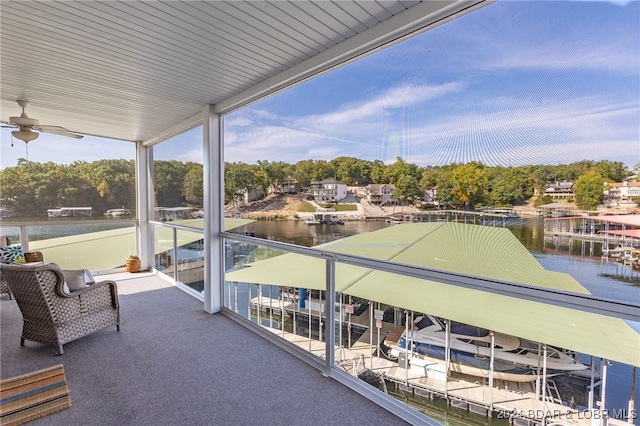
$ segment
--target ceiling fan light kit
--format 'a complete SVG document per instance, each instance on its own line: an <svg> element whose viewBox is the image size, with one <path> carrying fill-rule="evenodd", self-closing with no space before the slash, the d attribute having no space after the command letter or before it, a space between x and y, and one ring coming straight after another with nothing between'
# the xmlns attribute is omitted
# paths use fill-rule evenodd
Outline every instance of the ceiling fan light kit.
<svg viewBox="0 0 640 426"><path fill-rule="evenodd" d="M28 127L20 127L20 130L14 131L11 132L13 136L14 137L27 143L36 139L39 135L39 133L31 131Z"/></svg>
<svg viewBox="0 0 640 426"><path fill-rule="evenodd" d="M11 132L15 138L27 143L36 139L40 135L35 131L49 133L80 139L84 136L76 134L60 126L50 126L40 125L38 120L28 117L24 109L30 104L26 101L22 100L18 100L17 103L22 108L22 112L20 116L9 117L8 125L2 127L11 127L20 129Z"/></svg>

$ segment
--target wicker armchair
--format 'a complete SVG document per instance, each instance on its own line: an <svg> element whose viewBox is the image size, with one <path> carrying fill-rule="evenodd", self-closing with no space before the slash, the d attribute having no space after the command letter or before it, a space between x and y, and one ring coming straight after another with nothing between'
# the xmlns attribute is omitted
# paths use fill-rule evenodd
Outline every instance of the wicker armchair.
<svg viewBox="0 0 640 426"><path fill-rule="evenodd" d="M38 262L38 264L43 264L44 262L43 256L41 252L37 251L30 252L24 252L25 262L30 263ZM0 273L0 295L7 294L10 300L12 297L11 292L1 272ZM8 237L4 235L0 235L0 246L9 246L11 243Z"/></svg>
<svg viewBox="0 0 640 426"><path fill-rule="evenodd" d="M32 252L24 252L25 262L39 265L43 265L44 261L43 254L37 250ZM0 294L7 294L10 300L12 299L12 294L8 285L1 271L0 272Z"/></svg>
<svg viewBox="0 0 640 426"><path fill-rule="evenodd" d="M115 325L118 331L120 330L119 306L116 283L112 281L103 281L75 291L66 291L61 269L56 264L38 265L34 266L2 263L0 267L10 289L14 296L23 315L23 329L21 339L21 347L28 340L57 346L59 354L63 355L63 345L107 326Z"/></svg>

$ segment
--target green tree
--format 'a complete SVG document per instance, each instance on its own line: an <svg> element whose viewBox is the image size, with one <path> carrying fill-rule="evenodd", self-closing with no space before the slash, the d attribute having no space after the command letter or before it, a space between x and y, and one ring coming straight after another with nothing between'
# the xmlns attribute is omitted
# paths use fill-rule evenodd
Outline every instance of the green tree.
<svg viewBox="0 0 640 426"><path fill-rule="evenodd" d="M611 182L620 182L633 174L633 172L629 171L625 165L619 161L615 161L603 160L599 161L595 164L595 168L598 172L606 181Z"/></svg>
<svg viewBox="0 0 640 426"><path fill-rule="evenodd" d="M442 179L442 175L443 171L442 167L427 166L422 171L422 175L420 181L420 185L424 188L433 187L437 186Z"/></svg>
<svg viewBox="0 0 640 426"><path fill-rule="evenodd" d="M554 200L553 199L550 195L544 195L542 196L537 198L534 202L534 206L537 207L546 204L550 203Z"/></svg>
<svg viewBox="0 0 640 426"><path fill-rule="evenodd" d="M197 207L202 207L204 194L203 169L203 165L199 163L190 163L189 167L184 179L183 190L186 201L190 204Z"/></svg>
<svg viewBox="0 0 640 426"><path fill-rule="evenodd" d="M407 204L418 204L424 196L424 191L416 177L410 174L408 174L400 177L395 184L396 188L395 197L401 201L402 205Z"/></svg>
<svg viewBox="0 0 640 426"><path fill-rule="evenodd" d="M314 167L313 160L303 160L296 163L295 167L294 176L298 183L304 188L308 187L313 179L312 179Z"/></svg>
<svg viewBox="0 0 640 426"><path fill-rule="evenodd" d="M172 160L166 161L158 160L154 162L154 185L156 200L156 206L161 207L183 206L186 200L183 194L184 179L187 172L187 168L185 164L176 160Z"/></svg>
<svg viewBox="0 0 640 426"><path fill-rule="evenodd" d="M494 206L502 206L513 205L523 201L531 196L533 192L532 184L529 182L527 174L525 170L518 168L509 168L495 167L491 168L492 176L489 177L490 186L489 203Z"/></svg>
<svg viewBox="0 0 640 426"><path fill-rule="evenodd" d="M591 170L578 178L574 186L575 197L576 205L580 208L586 210L595 210L599 204L601 204L604 198L604 191L603 191L605 179L595 170Z"/></svg>
<svg viewBox="0 0 640 426"><path fill-rule="evenodd" d="M237 163L225 163L225 203L233 203L235 207L239 204L244 203L244 196L250 189L256 187L255 178L255 172L252 167L244 163L239 162Z"/></svg>
<svg viewBox="0 0 640 426"><path fill-rule="evenodd" d="M269 187L275 188L277 182L285 179L293 173L293 168L287 163L280 161L271 162L264 160L256 161L260 172L260 174L256 173L256 177L265 193Z"/></svg>
<svg viewBox="0 0 640 426"><path fill-rule="evenodd" d="M135 205L135 161L122 159L106 159L89 163L78 161L73 163L70 168L75 169L87 180L89 185L97 192L97 198L91 205L98 210L107 210L113 208L133 208Z"/></svg>
<svg viewBox="0 0 640 426"><path fill-rule="evenodd" d="M381 160L375 160L372 165L371 173L371 177L374 182L378 184L386 184L391 183L389 170L389 166L384 164Z"/></svg>
<svg viewBox="0 0 640 426"><path fill-rule="evenodd" d="M331 164L324 160L318 160L313 162L313 171L311 176L313 181L321 181L329 178L333 178L336 172L335 171Z"/></svg>
<svg viewBox="0 0 640 426"><path fill-rule="evenodd" d="M460 208L469 209L482 200L487 191L488 185L485 168L481 163L471 162L466 164L456 165L447 170L438 185L438 194L440 201Z"/></svg>
<svg viewBox="0 0 640 426"><path fill-rule="evenodd" d="M408 163L401 158L397 157L395 162L388 167L387 172L388 177L391 183L397 186L400 181L405 178L410 177L414 179L418 182L422 177L422 173L418 166L412 163Z"/></svg>

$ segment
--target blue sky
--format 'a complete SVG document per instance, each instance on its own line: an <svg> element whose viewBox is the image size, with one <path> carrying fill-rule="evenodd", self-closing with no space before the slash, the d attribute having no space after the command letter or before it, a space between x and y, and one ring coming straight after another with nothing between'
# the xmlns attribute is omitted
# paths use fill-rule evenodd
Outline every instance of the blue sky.
<svg viewBox="0 0 640 426"><path fill-rule="evenodd" d="M595 2L575 1L500 1L226 116L225 121L225 160L254 163L258 160L296 162L306 158L330 160L340 155L391 162L398 156L422 166L479 160L488 165L559 164L587 159L621 161L630 167L640 162L640 1ZM30 160L59 162L78 149L74 140L44 144L43 135L31 144ZM201 161L200 142L193 132L160 150L154 158ZM8 151L9 140L2 131L2 166L15 165L15 158L25 156L21 141ZM115 151L85 137L86 161L109 157Z"/></svg>

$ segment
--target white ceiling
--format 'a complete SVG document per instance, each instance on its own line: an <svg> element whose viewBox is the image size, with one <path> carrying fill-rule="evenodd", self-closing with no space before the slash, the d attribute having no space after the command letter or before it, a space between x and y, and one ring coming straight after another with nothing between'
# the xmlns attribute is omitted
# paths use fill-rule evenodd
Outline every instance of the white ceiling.
<svg viewBox="0 0 640 426"><path fill-rule="evenodd" d="M407 36L471 10L486 2L480 0L420 1L408 0L318 1L19 1L0 1L0 73L1 122L21 113L16 99L29 100L28 115L46 125L59 125L77 133L134 141L148 140L172 125L199 114L205 104L214 104L217 111L226 112Z"/></svg>

